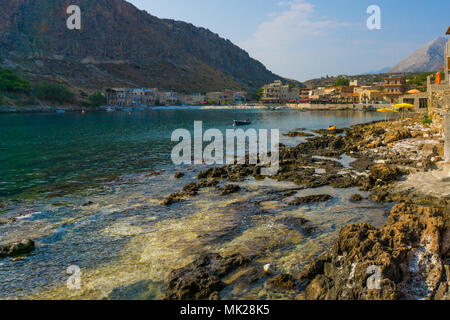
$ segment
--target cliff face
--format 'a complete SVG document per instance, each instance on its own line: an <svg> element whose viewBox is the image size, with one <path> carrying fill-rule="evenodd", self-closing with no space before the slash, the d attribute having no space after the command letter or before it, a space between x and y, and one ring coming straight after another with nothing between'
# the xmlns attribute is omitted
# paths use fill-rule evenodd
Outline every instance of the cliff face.
<svg viewBox="0 0 450 320"><path fill-rule="evenodd" d="M0 5L0 51L4 65L18 67L31 78L55 78L70 85L84 88L115 85L142 86L157 87L181 91L212 90L228 88L256 88L279 77L266 69L261 63L253 59L244 51L230 42L207 30L183 22L159 19L122 0L80 0L76 3L81 9L82 25L80 30L69 30L66 26L66 21L69 16L66 12L67 7L73 3L69 0L1 0Z"/></svg>

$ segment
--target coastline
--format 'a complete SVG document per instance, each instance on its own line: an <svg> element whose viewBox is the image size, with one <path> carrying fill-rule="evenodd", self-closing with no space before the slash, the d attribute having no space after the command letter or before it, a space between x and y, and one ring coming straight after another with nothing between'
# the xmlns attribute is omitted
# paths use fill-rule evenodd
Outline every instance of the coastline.
<svg viewBox="0 0 450 320"><path fill-rule="evenodd" d="M313 111L340 111L344 110L367 111L374 111L371 105L338 104L297 104L275 105L265 105L254 103L256 104L240 105L234 106L230 105L216 106L211 105L203 106L152 106L138 107L116 106L108 106L90 107L88 108L80 106L25 106L21 107L17 106L0 106L0 114L11 113L45 113L61 111L66 112L99 111L108 111L108 109L115 111L128 111L135 110L140 111L144 110L165 109L190 109L194 108L202 110L286 110Z"/></svg>
<svg viewBox="0 0 450 320"><path fill-rule="evenodd" d="M393 203L393 208L386 213L388 221L380 230L368 224L346 226L339 231L339 238L331 249L311 262L298 274L280 274L255 270L251 276L253 282L264 278L267 284L281 290L297 292L297 300L347 300L450 299L450 271L449 264L450 232L449 227L450 197L436 197L421 191L410 193L410 189L397 187L402 181L415 174L429 174L442 168L443 149L439 129L435 127L425 127L417 120L413 122L400 121L367 123L338 131L344 136L331 134L326 130L315 130L321 136L311 138L293 148L282 147L280 151L281 163L280 174L274 178L281 181L291 181L300 186L299 190L331 185L336 188L357 187L370 194L370 199L376 203ZM225 279L238 272L257 257L238 253L224 257L212 252L203 255L191 264L171 272L167 286L166 299L219 299L221 290L231 284ZM232 183L252 176L259 180L258 168L244 165L236 165L206 170L197 176L199 182L185 186L182 190L167 197L162 203L167 206L185 201L195 196L200 189L211 187L224 180L231 184L225 189L241 192ZM346 172L332 163L319 164L313 157L339 158L343 153L357 159L350 164L351 170ZM326 194L303 198L296 198L292 205L299 205L327 200ZM299 173L298 166L320 167L327 172L319 177L312 175L306 170ZM368 287L374 275L378 277L375 287ZM357 194L353 197L355 202L361 201L361 196ZM208 281L201 280L205 274L209 275ZM309 222L305 220L301 222L305 227ZM300 128L298 134L303 134Z"/></svg>

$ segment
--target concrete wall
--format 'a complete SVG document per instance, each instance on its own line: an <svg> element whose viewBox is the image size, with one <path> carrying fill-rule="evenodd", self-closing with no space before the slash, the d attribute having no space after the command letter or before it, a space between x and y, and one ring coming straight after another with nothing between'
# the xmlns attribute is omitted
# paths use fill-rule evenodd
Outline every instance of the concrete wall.
<svg viewBox="0 0 450 320"><path fill-rule="evenodd" d="M308 110L357 110L359 109L352 104L287 104L288 107L293 109Z"/></svg>

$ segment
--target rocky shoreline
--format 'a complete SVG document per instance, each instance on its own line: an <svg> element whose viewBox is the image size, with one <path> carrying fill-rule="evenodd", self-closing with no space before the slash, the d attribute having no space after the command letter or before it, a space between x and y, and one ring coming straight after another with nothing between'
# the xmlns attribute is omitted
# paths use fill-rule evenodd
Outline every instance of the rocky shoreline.
<svg viewBox="0 0 450 320"><path fill-rule="evenodd" d="M288 136L307 136L307 141L292 148L280 145L280 171L273 179L294 182L299 188L295 190L288 190L267 194L266 199L284 199L295 195L295 191L330 186L337 188L357 187L370 194L370 199L376 202L391 203L395 204L390 212L387 224L380 229L367 224L346 226L340 230L339 237L333 248L307 265L299 274L272 274L270 266L264 269L252 268L242 275L249 284L265 277L267 285L279 290L295 290L298 299L318 300L429 299L450 299L450 238L449 225L450 199L396 191L395 185L410 174L436 170L443 157L443 148L439 128L425 127L418 121L394 121L390 122L374 122L336 131L318 130L311 132L300 129ZM237 254L230 257L223 257L215 253L203 255L186 267L172 271L168 280L166 299L220 299L220 293L226 286L224 279L256 258L252 255L244 256ZM209 169L197 175L198 181L185 186L182 190L166 197L161 204L168 206L185 201L196 196L200 189L215 186L219 193L246 192L229 183L223 190L218 187L219 182L234 183L250 178L261 179L259 166L233 165ZM311 196L294 198L288 205L299 206L310 203L331 201L332 197L324 193ZM305 218L294 223L306 235L314 233L314 228ZM341 160L345 156L355 160L345 166ZM363 197L356 193L351 200L358 203ZM258 211L258 203L253 203L252 210ZM375 288L369 284L374 278L377 282Z"/></svg>

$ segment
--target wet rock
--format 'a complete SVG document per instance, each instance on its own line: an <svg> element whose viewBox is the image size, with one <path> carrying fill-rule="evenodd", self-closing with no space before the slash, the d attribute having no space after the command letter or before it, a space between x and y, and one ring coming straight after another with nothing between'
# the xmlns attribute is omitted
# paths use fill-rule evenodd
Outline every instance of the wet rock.
<svg viewBox="0 0 450 320"><path fill-rule="evenodd" d="M163 200L161 204L165 206L169 206L173 204L182 202L186 201L190 198L197 195L200 189L215 186L218 184L218 181L212 180L204 180L200 182L194 182L190 183L184 187L183 187L182 191L177 192L170 195Z"/></svg>
<svg viewBox="0 0 450 320"><path fill-rule="evenodd" d="M281 290L281 289L288 290L295 290L297 287L297 281L292 275L286 274L280 274L268 280L268 282L274 289Z"/></svg>
<svg viewBox="0 0 450 320"><path fill-rule="evenodd" d="M330 251L319 259L314 261L300 273L299 278L309 280L304 294L307 299L321 299L366 300L381 299L392 300L404 298L409 299L429 299L435 297L435 293L439 291L444 281L444 262L441 255L441 236L446 227L442 209L408 204L395 205L391 211L388 224L381 229L377 229L367 224L347 226L341 229L338 240ZM379 276L379 287L374 286L374 282L369 281L375 273Z"/></svg>
<svg viewBox="0 0 450 320"><path fill-rule="evenodd" d="M306 219L298 217L284 217L277 220L276 219L277 222L282 224L288 228L294 230L305 233L306 235L310 235L313 234L319 230L316 227L312 225L310 221Z"/></svg>
<svg viewBox="0 0 450 320"><path fill-rule="evenodd" d="M16 218L9 218L7 219L0 219L0 225L5 225L10 224L16 222Z"/></svg>
<svg viewBox="0 0 450 320"><path fill-rule="evenodd" d="M293 131L286 134L283 134L283 136L292 137L314 137L314 134L298 131Z"/></svg>
<svg viewBox="0 0 450 320"><path fill-rule="evenodd" d="M221 290L226 286L221 279L229 273L246 264L248 259L238 254L225 258L217 254L212 253L203 255L192 263L185 267L174 270L170 273L165 298L167 300L192 300L217 299Z"/></svg>
<svg viewBox="0 0 450 320"><path fill-rule="evenodd" d="M89 201L88 201L81 206L85 207L92 206L94 203L95 202Z"/></svg>
<svg viewBox="0 0 450 320"><path fill-rule="evenodd" d="M14 257L30 253L31 252L35 249L35 245L34 241L27 239L29 240L23 240L23 241L10 244L6 245L0 246L0 258L10 257Z"/></svg>
<svg viewBox="0 0 450 320"><path fill-rule="evenodd" d="M186 175L182 172L178 172L174 174L174 178L176 179L180 179L184 177Z"/></svg>
<svg viewBox="0 0 450 320"><path fill-rule="evenodd" d="M390 131L389 129L385 135L385 141L387 144L395 142L402 140L408 139L412 137L410 131L406 129L391 129Z"/></svg>
<svg viewBox="0 0 450 320"><path fill-rule="evenodd" d="M146 174L146 176L155 176L160 175L166 171L164 170L160 170L156 171L153 171Z"/></svg>
<svg viewBox="0 0 450 320"><path fill-rule="evenodd" d="M241 189L239 185L231 184L229 184L225 186L223 191L222 194L223 195L227 195L239 192Z"/></svg>
<svg viewBox="0 0 450 320"><path fill-rule="evenodd" d="M384 164L376 164L370 168L370 177L369 177L372 184L373 185L377 184L378 182L385 183L389 183L397 180L400 174L400 172L397 167L388 166Z"/></svg>
<svg viewBox="0 0 450 320"><path fill-rule="evenodd" d="M321 194L323 195L315 195L303 197L297 197L296 199L289 203L289 205L294 206L302 205L307 204L322 202L326 202L332 199L333 197L329 195L325 194Z"/></svg>
<svg viewBox="0 0 450 320"><path fill-rule="evenodd" d="M351 167L360 172L364 172L370 169L370 167L374 165L373 159L372 159L368 157L360 157L355 161L351 163L350 164Z"/></svg>
<svg viewBox="0 0 450 320"><path fill-rule="evenodd" d="M359 194L354 194L350 199L351 202L361 202L363 199L363 197Z"/></svg>

